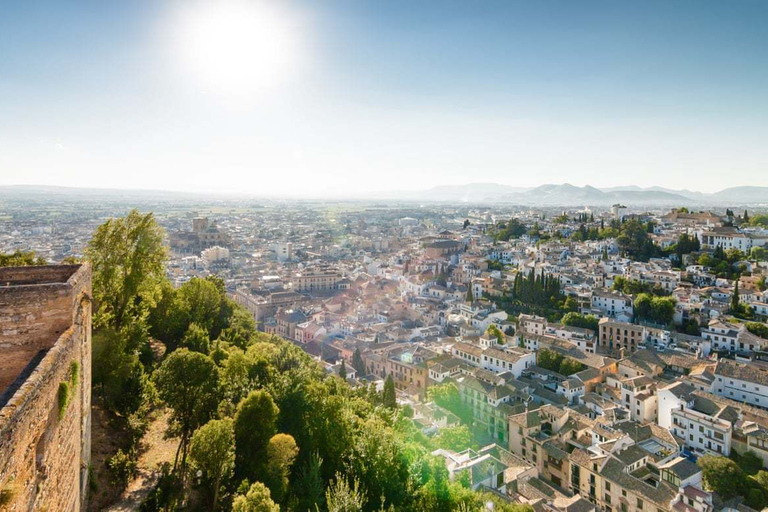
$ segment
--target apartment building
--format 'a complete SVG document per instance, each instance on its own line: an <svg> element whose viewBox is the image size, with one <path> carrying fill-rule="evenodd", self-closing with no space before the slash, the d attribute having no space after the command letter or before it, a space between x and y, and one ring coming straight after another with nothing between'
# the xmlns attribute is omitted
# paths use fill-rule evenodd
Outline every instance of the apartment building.
<svg viewBox="0 0 768 512"><path fill-rule="evenodd" d="M536 365L536 357L535 353L516 347L500 346L490 347L483 347L479 345L463 342L456 342L452 347L451 352L453 356L458 358L473 366L482 368L496 373L509 372L518 379L524 370Z"/></svg>
<svg viewBox="0 0 768 512"><path fill-rule="evenodd" d="M622 316L631 318L633 314L633 306L632 297L616 291L602 289L593 291L590 299L590 303L593 310L597 310L607 316L612 317Z"/></svg>
<svg viewBox="0 0 768 512"><path fill-rule="evenodd" d="M644 340L645 327L624 322L619 322L606 318L601 318L599 322L598 331L598 345L609 352L618 351L624 349L630 352L636 351Z"/></svg>
<svg viewBox="0 0 768 512"><path fill-rule="evenodd" d="M720 359L715 368L715 381L712 388L712 392L717 395L760 408L768 408L768 363L760 361L753 361L747 365L729 359Z"/></svg>
<svg viewBox="0 0 768 512"><path fill-rule="evenodd" d="M293 278L293 289L297 292L301 293L324 292L338 290L347 289L349 284L340 273L338 270L329 268L323 268L319 269L312 269L296 274Z"/></svg>
<svg viewBox="0 0 768 512"><path fill-rule="evenodd" d="M743 324L734 324L717 319L713 319L701 331L703 338L711 342L712 349L717 351L746 352L763 351L768 349L768 340L755 335L748 331Z"/></svg>

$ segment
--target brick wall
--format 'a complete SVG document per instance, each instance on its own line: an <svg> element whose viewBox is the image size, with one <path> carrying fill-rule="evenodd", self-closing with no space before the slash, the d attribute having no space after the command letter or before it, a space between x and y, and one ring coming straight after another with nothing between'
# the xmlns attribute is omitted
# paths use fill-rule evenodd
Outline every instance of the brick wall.
<svg viewBox="0 0 768 512"><path fill-rule="evenodd" d="M1 385L10 378L0 375L0 493L4 493L8 511L36 510L61 511L76 511L84 509L88 465L90 458L91 316L90 288L91 275L89 266L71 266L22 267L0 271L0 361L9 361L8 354L19 364L24 363L20 373L14 376L11 384ZM61 382L68 382L70 395L66 407L60 411L58 392ZM73 365L78 366L77 378L73 380Z"/></svg>

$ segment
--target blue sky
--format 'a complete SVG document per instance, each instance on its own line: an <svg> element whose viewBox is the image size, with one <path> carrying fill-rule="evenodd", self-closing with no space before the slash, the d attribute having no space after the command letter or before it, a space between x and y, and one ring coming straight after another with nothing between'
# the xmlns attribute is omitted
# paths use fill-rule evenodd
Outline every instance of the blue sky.
<svg viewBox="0 0 768 512"><path fill-rule="evenodd" d="M768 185L768 30L768 1L491 1L241 0L135 1L5 2L0 7L0 184L43 184L233 192L273 195L352 195L369 190L426 188L435 185L489 181L522 186L565 182L606 186L630 184L715 191L733 185Z"/></svg>

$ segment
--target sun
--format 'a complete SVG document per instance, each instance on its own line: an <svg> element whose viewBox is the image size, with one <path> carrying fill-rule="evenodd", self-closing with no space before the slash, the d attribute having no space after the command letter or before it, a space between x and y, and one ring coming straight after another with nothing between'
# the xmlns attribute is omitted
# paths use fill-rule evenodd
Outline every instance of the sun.
<svg viewBox="0 0 768 512"><path fill-rule="evenodd" d="M293 75L297 67L299 36L296 21L280 1L262 0L206 0L181 4L176 26L177 30L176 44L181 60L203 87L217 93L237 95L253 95L277 87Z"/></svg>

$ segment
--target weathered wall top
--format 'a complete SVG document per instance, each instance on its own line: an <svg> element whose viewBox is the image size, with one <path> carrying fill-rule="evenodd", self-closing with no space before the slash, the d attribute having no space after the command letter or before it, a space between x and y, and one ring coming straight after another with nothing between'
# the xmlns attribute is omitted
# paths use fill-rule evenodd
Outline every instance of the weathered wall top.
<svg viewBox="0 0 768 512"><path fill-rule="evenodd" d="M0 394L23 373L27 365L53 346L61 335L72 325L74 320L75 302L82 291L83 276L87 275L89 281L90 271L80 265L58 265L54 266L9 267L0 267Z"/></svg>

